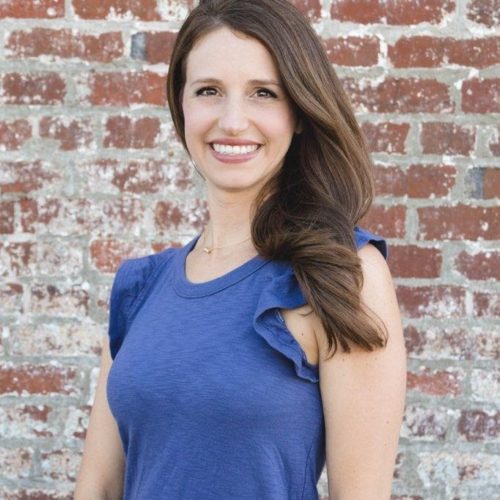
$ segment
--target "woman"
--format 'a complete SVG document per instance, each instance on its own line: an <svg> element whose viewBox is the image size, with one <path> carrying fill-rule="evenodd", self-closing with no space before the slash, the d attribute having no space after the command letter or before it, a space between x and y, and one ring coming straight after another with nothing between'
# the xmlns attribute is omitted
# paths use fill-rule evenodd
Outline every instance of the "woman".
<svg viewBox="0 0 500 500"><path fill-rule="evenodd" d="M405 393L405 351L397 302L386 261L387 251L385 240L355 225L368 209L373 198L370 157L349 103L315 33L298 11L285 0L218 0L201 2L180 29L171 60L168 87L170 111L178 134L205 183L210 217L205 229L182 248L123 262L114 280L110 306L109 343L105 342L96 397L90 421L75 498L178 499L318 499L316 485L326 461L330 499L389 499Z"/></svg>

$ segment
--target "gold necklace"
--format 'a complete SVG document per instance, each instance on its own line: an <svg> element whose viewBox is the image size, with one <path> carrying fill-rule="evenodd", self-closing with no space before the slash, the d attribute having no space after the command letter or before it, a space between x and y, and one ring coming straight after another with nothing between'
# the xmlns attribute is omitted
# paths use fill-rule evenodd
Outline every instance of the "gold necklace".
<svg viewBox="0 0 500 500"><path fill-rule="evenodd" d="M225 248L243 243L251 239L251 237L246 238L246 239L239 242L228 245L227 245L216 247L203 246L203 251L209 254L215 249L220 249ZM205 233L203 234L204 238L204 246L205 244L206 238L206 234Z"/></svg>

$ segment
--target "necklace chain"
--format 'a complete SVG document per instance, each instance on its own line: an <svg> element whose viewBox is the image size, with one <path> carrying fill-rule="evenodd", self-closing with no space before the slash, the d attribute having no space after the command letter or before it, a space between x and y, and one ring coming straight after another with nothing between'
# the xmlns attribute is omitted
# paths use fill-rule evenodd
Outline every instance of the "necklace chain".
<svg viewBox="0 0 500 500"><path fill-rule="evenodd" d="M206 246L206 234L204 230L203 233L203 240L204 242L203 251L209 254L215 249L221 249L237 245L245 242L251 239L251 237L246 238L245 240L227 245L215 247L213 246Z"/></svg>

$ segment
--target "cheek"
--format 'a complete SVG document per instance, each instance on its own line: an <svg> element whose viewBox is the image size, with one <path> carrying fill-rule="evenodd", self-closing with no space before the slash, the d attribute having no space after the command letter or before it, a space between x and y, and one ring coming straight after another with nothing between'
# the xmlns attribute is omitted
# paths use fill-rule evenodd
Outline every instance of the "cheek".
<svg viewBox="0 0 500 500"><path fill-rule="evenodd" d="M209 110L204 107L200 106L187 105L183 108L185 128L185 132L186 136L193 136L205 133L212 120Z"/></svg>
<svg viewBox="0 0 500 500"><path fill-rule="evenodd" d="M269 131L270 135L277 136L287 136L294 133L295 125L295 118L292 110L288 106L275 109L267 115L265 121L264 121L266 129Z"/></svg>

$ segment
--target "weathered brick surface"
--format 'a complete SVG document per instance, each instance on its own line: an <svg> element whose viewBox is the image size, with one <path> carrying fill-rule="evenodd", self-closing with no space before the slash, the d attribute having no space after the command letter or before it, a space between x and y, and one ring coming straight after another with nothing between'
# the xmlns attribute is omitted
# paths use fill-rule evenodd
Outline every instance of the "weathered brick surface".
<svg viewBox="0 0 500 500"><path fill-rule="evenodd" d="M75 34L70 30L55 30L43 28L35 28L30 31L24 31L16 30L9 34L5 47L8 59L27 58L35 58L48 55L52 60L73 58L93 62L108 63L123 56L124 46L120 32L107 33L96 35L81 33Z"/></svg>
<svg viewBox="0 0 500 500"><path fill-rule="evenodd" d="M475 136L475 131L473 127L458 126L451 123L429 123L423 124L421 136L422 152L426 154L434 154L461 155L466 156L471 154L474 150Z"/></svg>
<svg viewBox="0 0 500 500"><path fill-rule="evenodd" d="M3 93L2 102L5 104L28 105L48 105L63 104L66 93L66 85L63 79L59 74L52 72L41 74L29 74L11 73L3 75Z"/></svg>
<svg viewBox="0 0 500 500"><path fill-rule="evenodd" d="M0 151L5 150L19 150L23 146L25 142L31 138L32 134L32 128L30 124L27 120L21 119L9 122L5 121L0 121Z"/></svg>
<svg viewBox="0 0 500 500"><path fill-rule="evenodd" d="M23 0L23 2L19 2L18 0L3 0L0 4L0 18L41 18L39 19L47 18L51 19L61 17L65 14L64 4L64 0Z"/></svg>
<svg viewBox="0 0 500 500"><path fill-rule="evenodd" d="M87 101L89 104L99 106L129 106L135 104L140 104L162 106L166 105L166 77L150 71L146 71L142 73L116 73L112 72L102 73L92 73L86 76L80 84L87 87L88 93L81 97L82 102Z"/></svg>
<svg viewBox="0 0 500 500"><path fill-rule="evenodd" d="M394 66L399 68L416 67L439 67L449 63L460 66L470 66L478 68L483 68L500 63L500 37L489 37L480 39L462 40L457 40L448 37L436 38L429 36L417 36L399 38L396 43L388 47L388 56Z"/></svg>
<svg viewBox="0 0 500 500"><path fill-rule="evenodd" d="M339 38L330 38L325 40L324 43L329 59L334 64L340 66L364 66L368 67L377 64L379 59L380 45L380 41L374 37L362 37L350 36Z"/></svg>
<svg viewBox="0 0 500 500"><path fill-rule="evenodd" d="M55 117L43 117L39 123L39 129L40 137L57 141L59 149L66 151L77 150L89 148L93 145L93 128L91 120L88 118L81 119L77 118Z"/></svg>
<svg viewBox="0 0 500 500"><path fill-rule="evenodd" d="M153 148L158 145L161 124L159 118L147 117L133 119L129 117L121 116L115 116L108 118L106 124L106 133L103 144L107 148L134 149Z"/></svg>
<svg viewBox="0 0 500 500"><path fill-rule="evenodd" d="M106 341L110 285L120 261L183 245L208 219L202 183L176 137L166 105L166 75L177 31L195 0L0 0L0 330L0 499L71 499L97 383L102 342ZM499 1L493 0L291 0L312 23L348 95L373 158L376 196L372 208L358 224L388 238L390 266L400 305L408 357L407 402L394 476L393 500L446 500L489 499L498 497L500 376L496 366L500 354L499 223L500 170ZM320 500L328 500L327 475L323 470L318 488Z"/></svg>

